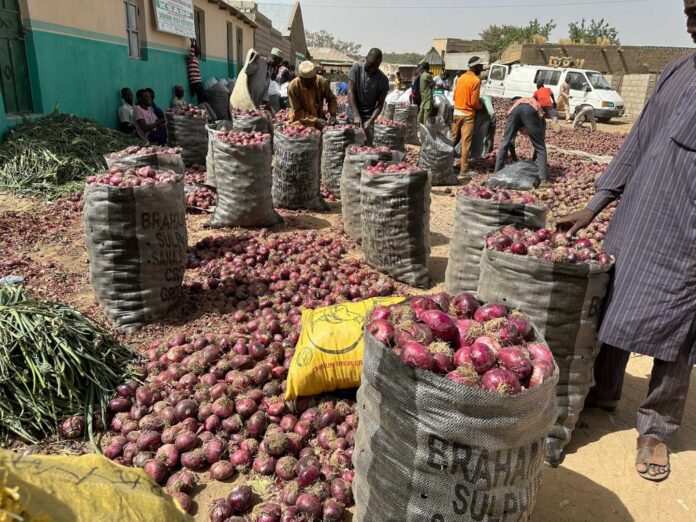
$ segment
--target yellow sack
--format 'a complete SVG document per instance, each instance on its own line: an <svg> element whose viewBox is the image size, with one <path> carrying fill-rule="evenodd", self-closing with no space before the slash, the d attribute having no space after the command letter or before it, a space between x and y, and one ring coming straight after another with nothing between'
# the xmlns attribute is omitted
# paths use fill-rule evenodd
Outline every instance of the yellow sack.
<svg viewBox="0 0 696 522"><path fill-rule="evenodd" d="M364 345L363 338L364 318L377 305L387 306L404 301L400 296L391 298L374 298L359 302L348 302L313 310L303 310L301 325L302 329L289 370L285 400L341 389L358 387L360 383Z"/></svg>
<svg viewBox="0 0 696 522"><path fill-rule="evenodd" d="M0 449L0 522L15 522L22 520L29 522L97 522L125 521L134 522L163 522L192 521L159 486L154 483L142 469L125 467L96 454L79 456L26 456Z"/></svg>

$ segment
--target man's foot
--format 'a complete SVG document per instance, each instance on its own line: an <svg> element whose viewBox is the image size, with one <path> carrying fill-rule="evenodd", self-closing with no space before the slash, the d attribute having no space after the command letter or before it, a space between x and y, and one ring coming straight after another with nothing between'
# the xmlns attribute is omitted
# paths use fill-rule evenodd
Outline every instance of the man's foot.
<svg viewBox="0 0 696 522"><path fill-rule="evenodd" d="M472 171L468 170L464 171L463 169L461 172L460 170L460 176L461 176L466 179L468 179L472 178L473 174Z"/></svg>
<svg viewBox="0 0 696 522"><path fill-rule="evenodd" d="M665 479L669 476L670 470L668 450L666 444L656 438L650 437L639 436L637 440L636 470L641 477L647 480L654 481L661 481Z"/></svg>
<svg viewBox="0 0 696 522"><path fill-rule="evenodd" d="M583 407L588 408L598 408L608 412L613 412L617 409L619 402L618 400L596 400L592 399L588 396Z"/></svg>

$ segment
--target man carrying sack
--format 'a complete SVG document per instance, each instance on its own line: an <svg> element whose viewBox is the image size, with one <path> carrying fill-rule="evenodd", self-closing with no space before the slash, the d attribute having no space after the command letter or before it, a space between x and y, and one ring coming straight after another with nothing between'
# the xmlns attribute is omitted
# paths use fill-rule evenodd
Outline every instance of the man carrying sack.
<svg viewBox="0 0 696 522"><path fill-rule="evenodd" d="M315 65L310 61L303 61L299 67L299 77L290 82L288 89L288 96L291 110L289 124L299 124L309 127L315 127L321 130L327 123L325 117L324 108L325 102L328 106L329 114L328 124L333 126L336 122L337 106L337 98L332 91L329 83L325 78L317 74Z"/></svg>
<svg viewBox="0 0 696 522"><path fill-rule="evenodd" d="M278 68L283 61L283 52L277 48L273 48L270 59L262 58L254 48L248 51L244 67L240 72L230 97L230 111L232 112L236 109L269 109L269 91L272 75L277 75Z"/></svg>

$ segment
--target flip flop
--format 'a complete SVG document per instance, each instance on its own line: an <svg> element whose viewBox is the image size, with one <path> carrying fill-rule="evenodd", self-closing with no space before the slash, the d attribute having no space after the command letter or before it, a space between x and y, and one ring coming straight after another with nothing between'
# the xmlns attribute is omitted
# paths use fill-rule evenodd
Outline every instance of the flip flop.
<svg viewBox="0 0 696 522"><path fill-rule="evenodd" d="M644 472L640 472L636 470L641 477L647 480L658 482L667 478L670 473L670 469L662 473L650 474L650 466L657 466L669 468L669 454L666 444L652 437L646 437L640 436L637 440L637 445L636 466L643 463L648 469ZM660 464L664 462L667 464Z"/></svg>

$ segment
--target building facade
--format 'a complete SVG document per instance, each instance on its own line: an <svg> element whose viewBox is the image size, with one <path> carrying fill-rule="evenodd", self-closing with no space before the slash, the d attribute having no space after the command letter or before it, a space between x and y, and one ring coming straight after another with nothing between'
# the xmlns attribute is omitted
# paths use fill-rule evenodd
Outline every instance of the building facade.
<svg viewBox="0 0 696 522"><path fill-rule="evenodd" d="M184 85L187 99L191 97L188 87L186 60L190 43L190 38L158 31L153 0L0 0L0 10L4 20L12 20L12 29L0 35L0 65L5 72L2 82L3 101L0 112L0 130L4 131L26 117L35 117L52 112L55 108L94 120L111 127L116 127L121 87L129 87L135 92L138 88L151 87L157 94L156 104L166 108L171 100L173 85ZM201 70L204 81L208 78L235 77L242 65L246 50L253 46L256 24L241 12L217 0L193 0L196 33L202 50Z"/></svg>

